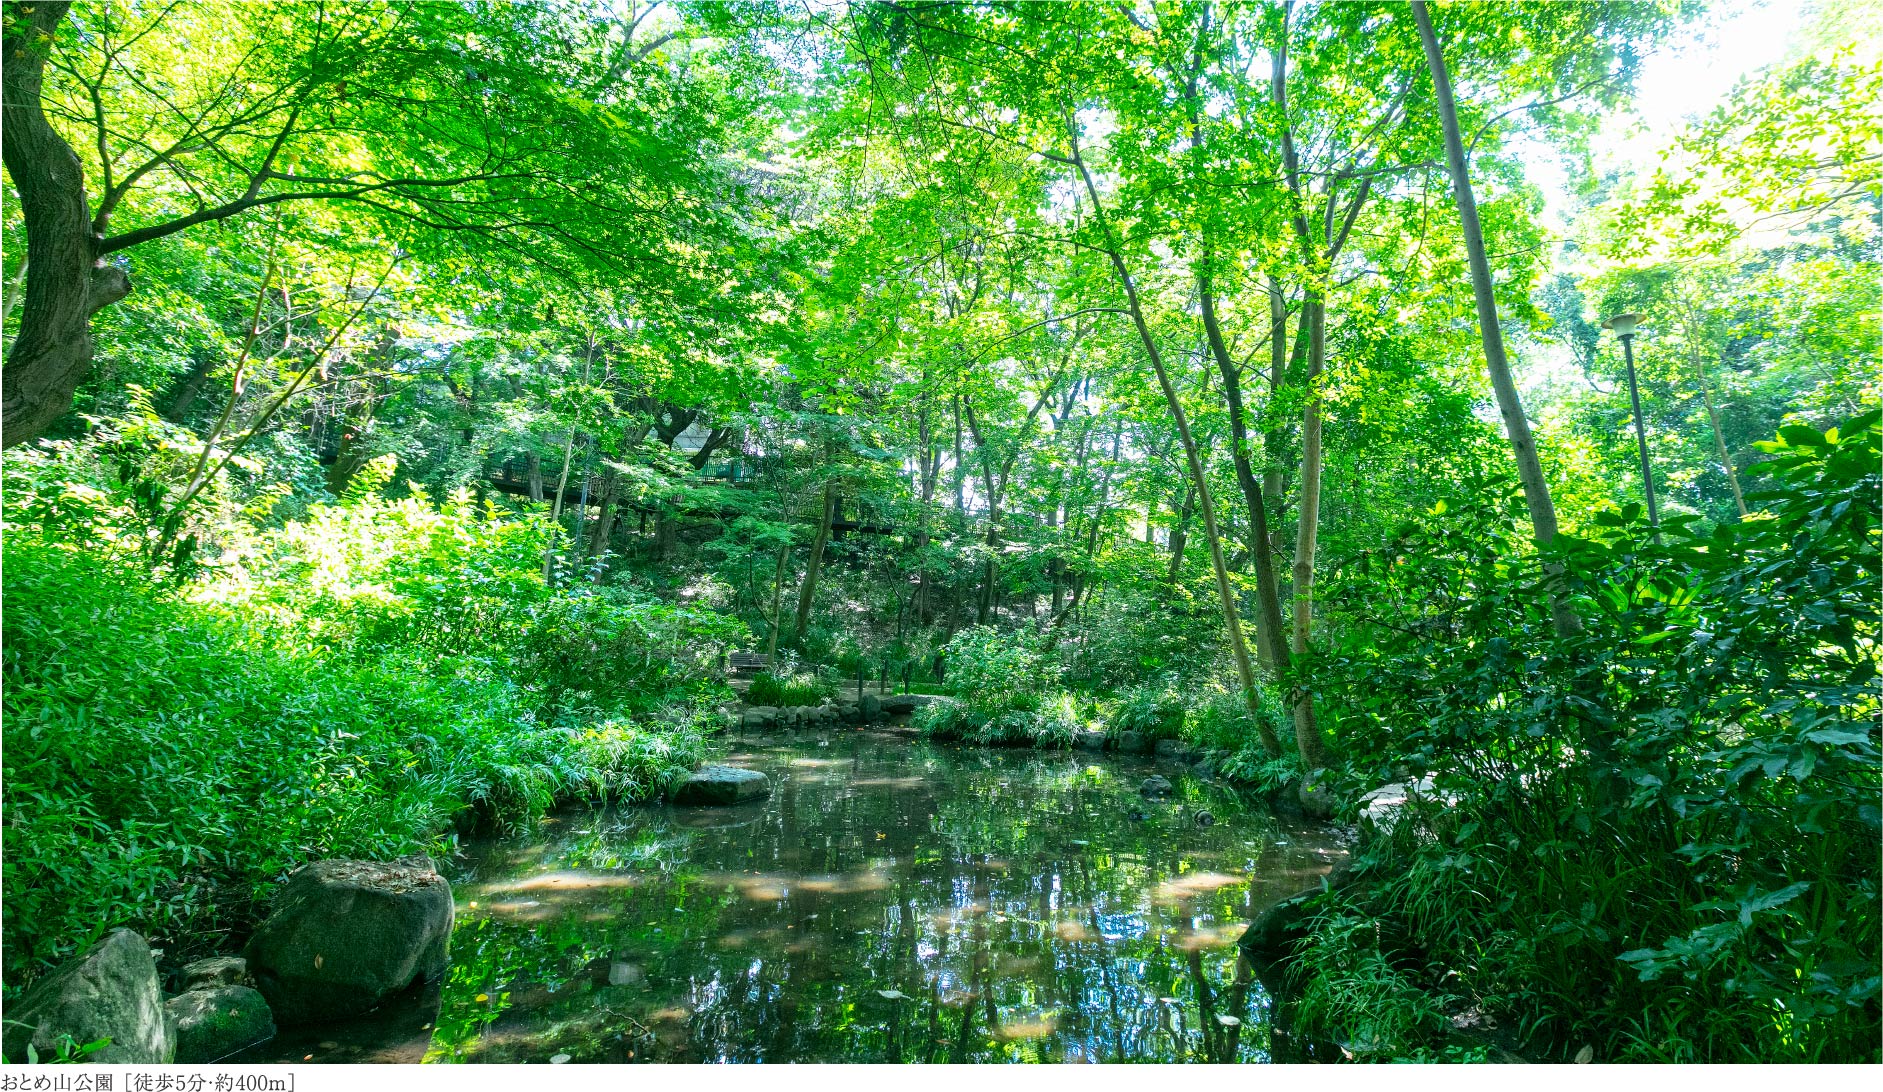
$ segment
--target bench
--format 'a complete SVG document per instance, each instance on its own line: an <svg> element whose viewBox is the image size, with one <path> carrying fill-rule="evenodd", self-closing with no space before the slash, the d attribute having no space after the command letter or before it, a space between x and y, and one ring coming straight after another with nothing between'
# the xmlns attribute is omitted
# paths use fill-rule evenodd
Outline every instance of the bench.
<svg viewBox="0 0 1883 1092"><path fill-rule="evenodd" d="M771 664L771 658L762 654L746 652L732 652L728 658L728 664L731 674L736 677L754 675L769 668Z"/></svg>

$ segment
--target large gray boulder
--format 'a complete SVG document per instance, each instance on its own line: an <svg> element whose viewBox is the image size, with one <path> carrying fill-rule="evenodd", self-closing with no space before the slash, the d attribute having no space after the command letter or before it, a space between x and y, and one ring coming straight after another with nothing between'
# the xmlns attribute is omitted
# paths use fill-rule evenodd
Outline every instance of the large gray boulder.
<svg viewBox="0 0 1883 1092"><path fill-rule="evenodd" d="M67 1037L78 1047L106 1038L110 1042L84 1060L112 1064L161 1064L173 1061L174 1036L165 1013L155 957L142 937L128 929L115 929L82 955L58 968L5 1008L3 1050L9 1062L26 1062L29 1046L41 1062L57 1057L60 1042Z"/></svg>
<svg viewBox="0 0 1883 1092"><path fill-rule="evenodd" d="M675 805L728 805L764 798L770 794L769 780L763 773L732 767L714 765L695 771L676 791L673 798Z"/></svg>
<svg viewBox="0 0 1883 1092"><path fill-rule="evenodd" d="M1105 745L1107 737L1104 732L1093 730L1079 730L1074 735L1074 745L1080 748L1088 750L1102 750Z"/></svg>
<svg viewBox="0 0 1883 1092"><path fill-rule="evenodd" d="M882 719L884 715L883 701L876 695L864 693L858 702L859 712L862 723L874 723Z"/></svg>
<svg viewBox="0 0 1883 1092"><path fill-rule="evenodd" d="M774 707L760 706L747 709L743 715L743 726L749 728L769 728L775 725L778 715L778 710Z"/></svg>
<svg viewBox="0 0 1883 1092"><path fill-rule="evenodd" d="M192 990L170 1000L163 1006L174 1022L176 1038L175 1061L184 1064L210 1063L223 1059L245 1048L272 1038L277 1033L271 1012L263 996L254 989L239 985L218 985Z"/></svg>
<svg viewBox="0 0 1883 1092"><path fill-rule="evenodd" d="M293 874L277 895L272 912L252 937L245 952L254 978L279 1023L293 1025L359 1016L417 981L431 981L445 972L454 913L450 886L426 857L411 857L393 863L347 860L315 861Z"/></svg>
<svg viewBox="0 0 1883 1092"><path fill-rule="evenodd" d="M881 699L881 707L884 714L891 716L910 715L918 706L915 695L904 694L886 696Z"/></svg>

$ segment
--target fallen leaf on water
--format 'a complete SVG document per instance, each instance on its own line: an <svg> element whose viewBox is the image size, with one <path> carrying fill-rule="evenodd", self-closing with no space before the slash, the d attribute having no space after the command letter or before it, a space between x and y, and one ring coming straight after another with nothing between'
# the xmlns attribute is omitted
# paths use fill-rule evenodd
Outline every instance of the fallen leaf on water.
<svg viewBox="0 0 1883 1092"><path fill-rule="evenodd" d="M565 1053L553 1055L549 1060L551 1064L565 1064L571 1060L571 1055Z"/></svg>
<svg viewBox="0 0 1883 1092"><path fill-rule="evenodd" d="M1236 1027L1241 1024L1241 1020L1233 1016L1220 1014L1216 1016L1216 1021L1221 1025L1225 1027Z"/></svg>
<svg viewBox="0 0 1883 1092"><path fill-rule="evenodd" d="M880 997L890 1000L899 1000L904 999L908 996L897 990L891 989L889 990L880 990L876 991Z"/></svg>
<svg viewBox="0 0 1883 1092"><path fill-rule="evenodd" d="M480 1003L487 1002L489 998L487 994L483 993L480 993L475 996L474 1001Z"/></svg>
<svg viewBox="0 0 1883 1092"><path fill-rule="evenodd" d="M1594 1052L1592 1046L1585 1045L1579 1049L1574 1058L1575 1064L1588 1064L1592 1062L1594 1057Z"/></svg>

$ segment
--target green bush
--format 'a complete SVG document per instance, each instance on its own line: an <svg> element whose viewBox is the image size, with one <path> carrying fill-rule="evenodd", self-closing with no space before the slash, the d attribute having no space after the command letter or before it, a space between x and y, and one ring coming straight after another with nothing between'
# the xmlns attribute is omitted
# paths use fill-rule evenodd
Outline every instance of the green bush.
<svg viewBox="0 0 1883 1092"><path fill-rule="evenodd" d="M958 632L945 649L947 686L965 704L992 717L1009 710L1037 710L1046 691L1053 685L1057 672L1050 656L1043 649L1043 638L1031 631L998 631L986 626L974 626Z"/></svg>
<svg viewBox="0 0 1883 1092"><path fill-rule="evenodd" d="M306 519L259 535L251 547L236 554L200 595L233 611L263 614L284 621L283 634L304 633L321 644L369 660L392 648L472 661L494 674L514 679L535 697L545 718L571 713L582 719L649 712L682 700L701 703L725 697L716 666L720 652L742 640L743 626L712 611L679 607L628 588L543 580L541 558L560 532L544 519L509 519L492 510L479 511L464 493L435 506L422 494L387 501L371 489L371 477L350 490L346 503L313 507ZM390 472L390 459L372 468L380 478Z"/></svg>
<svg viewBox="0 0 1883 1092"><path fill-rule="evenodd" d="M754 676L746 693L746 700L749 705L782 707L813 706L824 704L836 690L832 685L807 673L796 673L780 675L769 672L760 672Z"/></svg>
<svg viewBox="0 0 1883 1092"><path fill-rule="evenodd" d="M1561 538L1543 558L1520 547L1509 506L1459 506L1438 525L1405 527L1390 547L1360 562L1370 577L1325 585L1340 637L1308 670L1370 781L1430 775L1455 802L1442 823L1400 822L1376 847L1368 915L1395 923L1432 964L1545 1055L1564 1058L1586 1044L1604 1061L1877 1061L1880 1055L1878 838L1883 837L1878 732L1879 413L1825 433L1790 425L1767 449L1752 519L1705 529L1690 517L1670 517L1653 533L1635 507L1600 517L1594 539ZM1582 621L1575 633L1556 633L1548 610L1552 596L1568 601Z"/></svg>
<svg viewBox="0 0 1883 1092"><path fill-rule="evenodd" d="M1190 699L1180 680L1175 675L1167 675L1129 688L1119 694L1110 722L1114 730L1138 732L1151 739L1177 738L1182 735Z"/></svg>
<svg viewBox="0 0 1883 1092"><path fill-rule="evenodd" d="M578 731L543 724L521 689L466 662L390 654L371 663L279 648L273 629L247 626L79 550L44 544L16 530L5 545L5 953L9 980L17 984L118 925L132 925L183 955L223 932L244 926L269 885L306 860L326 856L393 856L438 845L455 812L473 805L502 821L539 814L559 794L632 799L655 791L695 764L704 749L697 731L655 732L623 722Z"/></svg>
<svg viewBox="0 0 1883 1092"><path fill-rule="evenodd" d="M1380 1060L1439 1048L1449 1027L1445 1006L1455 1000L1445 995L1439 983L1414 981L1382 943L1380 922L1332 891L1319 896L1319 907L1295 953L1291 965L1313 969L1302 977L1302 987L1292 1011L1296 1031L1308 1037L1334 1043L1362 1060Z"/></svg>

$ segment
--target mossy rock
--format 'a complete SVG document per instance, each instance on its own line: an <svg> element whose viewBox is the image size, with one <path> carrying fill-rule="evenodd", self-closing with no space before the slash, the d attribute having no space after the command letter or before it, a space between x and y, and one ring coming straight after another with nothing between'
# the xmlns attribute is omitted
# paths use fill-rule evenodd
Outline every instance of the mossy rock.
<svg viewBox="0 0 1883 1092"><path fill-rule="evenodd" d="M26 1062L29 1047L41 1062L56 1058L60 1042L68 1036L77 1047L107 1039L109 1043L86 1057L85 1061L109 1064L159 1064L173 1061L174 1035L164 1008L156 960L143 937L123 928L113 930L83 954L43 978L5 1010L4 1053L10 1063Z"/></svg>
<svg viewBox="0 0 1883 1092"><path fill-rule="evenodd" d="M276 1029L271 1012L263 996L255 989L238 985L222 985L193 990L165 1002L166 1012L175 1020L176 1036L175 1061L186 1064L215 1062L245 1048L273 1038Z"/></svg>

